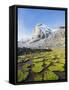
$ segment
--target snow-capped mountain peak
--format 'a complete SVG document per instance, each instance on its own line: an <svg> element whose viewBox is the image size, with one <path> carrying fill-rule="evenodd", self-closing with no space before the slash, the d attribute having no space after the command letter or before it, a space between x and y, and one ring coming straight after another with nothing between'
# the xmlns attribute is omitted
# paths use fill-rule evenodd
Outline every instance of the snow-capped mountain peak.
<svg viewBox="0 0 69 90"><path fill-rule="evenodd" d="M37 24L34 28L33 32L32 30L32 35L31 39L27 40L25 41L27 42L23 41L19 41L18 43L18 47L22 47L20 48L24 47L29 48L40 48L44 49L50 47L50 48L53 47L61 46L61 47L66 45L64 45L65 39L64 35L65 33L65 27L61 28L56 28L56 30L54 30L54 31L50 29L47 25L43 24Z"/></svg>

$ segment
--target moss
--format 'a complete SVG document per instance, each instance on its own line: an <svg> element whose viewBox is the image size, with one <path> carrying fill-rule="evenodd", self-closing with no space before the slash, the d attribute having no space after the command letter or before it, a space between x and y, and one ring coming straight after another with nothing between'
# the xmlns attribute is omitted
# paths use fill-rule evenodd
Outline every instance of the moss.
<svg viewBox="0 0 69 90"><path fill-rule="evenodd" d="M32 71L36 73L41 71L43 69L42 65L44 64L41 62L37 63L34 63L34 66L32 67Z"/></svg>
<svg viewBox="0 0 69 90"><path fill-rule="evenodd" d="M51 62L49 61L45 61L46 66L47 65L50 65Z"/></svg>
<svg viewBox="0 0 69 90"><path fill-rule="evenodd" d="M53 72L52 71L48 71L44 73L44 80L58 80L58 76Z"/></svg>
<svg viewBox="0 0 69 90"><path fill-rule="evenodd" d="M42 75L40 74L36 74L34 80L35 81L42 81Z"/></svg>
<svg viewBox="0 0 69 90"><path fill-rule="evenodd" d="M28 66L29 68L30 64L24 64L22 67L22 71L25 72L23 71L28 71Z"/></svg>
<svg viewBox="0 0 69 90"><path fill-rule="evenodd" d="M60 58L59 63L65 64L65 59L61 59Z"/></svg>
<svg viewBox="0 0 69 90"><path fill-rule="evenodd" d="M19 56L18 59L18 63L23 61L27 61L28 59L32 60L33 65L34 64L31 68L32 68L32 72L37 73L33 76L36 76L34 77L35 81L41 81L42 79L42 73L44 73L44 80L57 80L58 78L58 76L52 71L65 71L64 64L65 66L65 52L63 48L56 48L58 49L54 49L50 52L46 51L47 52L38 52L40 53L36 52L32 54L28 54ZM22 69L17 72L19 72L18 77L19 79L17 80L24 80L25 78L24 79L25 76L23 75L28 75L24 73L28 72L27 73L29 72L29 68L27 68L31 65L30 64L26 64L26 62L22 67ZM46 70L43 70L45 71L41 73L41 71L46 67L43 67L43 58L45 61L45 65L47 65L48 66ZM38 74L39 73L41 74Z"/></svg>
<svg viewBox="0 0 69 90"><path fill-rule="evenodd" d="M28 72L23 72L20 70L18 70L18 82L20 82L26 79L28 75Z"/></svg>
<svg viewBox="0 0 69 90"><path fill-rule="evenodd" d="M49 67L48 69L52 71L64 71L64 67L63 69L64 64L56 63L56 64Z"/></svg>
<svg viewBox="0 0 69 90"><path fill-rule="evenodd" d="M44 58L39 58L37 59L33 59L33 63L34 62L42 61L43 59Z"/></svg>

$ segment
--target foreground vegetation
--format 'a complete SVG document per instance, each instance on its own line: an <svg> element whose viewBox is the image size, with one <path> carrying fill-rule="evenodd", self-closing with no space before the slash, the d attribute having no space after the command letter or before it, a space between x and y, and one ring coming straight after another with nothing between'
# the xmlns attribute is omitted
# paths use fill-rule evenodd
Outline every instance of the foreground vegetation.
<svg viewBox="0 0 69 90"><path fill-rule="evenodd" d="M62 47L61 49L59 48L60 49L56 48L58 49L54 49L51 51L43 51L45 52L41 51L38 53L39 52L31 53L31 52L27 54L19 55L18 58L18 82L22 82L22 81L26 82L31 81L41 81L46 80L44 81L49 80L60 80L65 79L65 52L63 51L65 51Z"/></svg>

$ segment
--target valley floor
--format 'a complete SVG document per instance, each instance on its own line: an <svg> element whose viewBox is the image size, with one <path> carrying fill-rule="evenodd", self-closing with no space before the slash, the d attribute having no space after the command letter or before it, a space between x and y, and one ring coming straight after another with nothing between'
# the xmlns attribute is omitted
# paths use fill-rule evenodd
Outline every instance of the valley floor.
<svg viewBox="0 0 69 90"><path fill-rule="evenodd" d="M57 80L64 80L65 78L65 49L63 48L56 48L58 49L54 49L51 51L44 51L44 52L42 51L38 53L39 52L33 53L30 52L29 54L19 55L18 58L18 82L22 82L37 81L42 81Z"/></svg>

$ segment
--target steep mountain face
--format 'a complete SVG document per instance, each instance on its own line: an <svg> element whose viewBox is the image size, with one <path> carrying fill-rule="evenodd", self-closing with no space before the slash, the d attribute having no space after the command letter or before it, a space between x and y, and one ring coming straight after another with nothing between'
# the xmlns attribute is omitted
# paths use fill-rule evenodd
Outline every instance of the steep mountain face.
<svg viewBox="0 0 69 90"><path fill-rule="evenodd" d="M35 41L41 39L48 38L52 31L45 25L43 24L37 24L34 29L33 31L32 40L33 41Z"/></svg>
<svg viewBox="0 0 69 90"><path fill-rule="evenodd" d="M60 47L64 47L65 45L65 28L64 27L60 27L58 28L54 31L48 28L46 25L42 24L37 24L39 25L36 25L33 31L33 33L31 39L26 41L19 41L18 43L18 47L24 48L23 47L37 49L49 49L47 48L51 49L50 48Z"/></svg>
<svg viewBox="0 0 69 90"><path fill-rule="evenodd" d="M65 47L65 28L63 27L58 27L60 28L56 28L58 29L54 32L53 33L50 38L49 38L46 40L45 41L46 48L48 45L48 48L52 48L61 47Z"/></svg>

